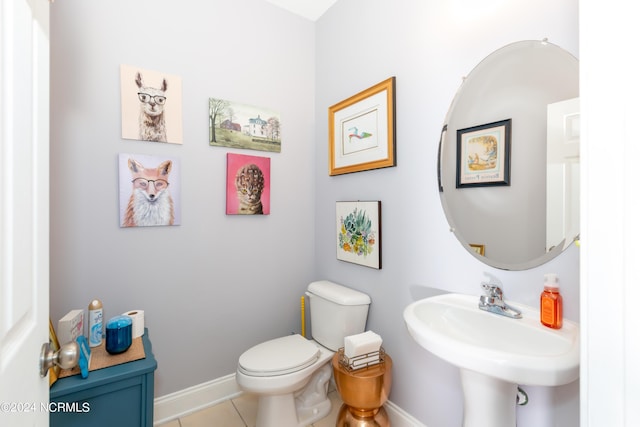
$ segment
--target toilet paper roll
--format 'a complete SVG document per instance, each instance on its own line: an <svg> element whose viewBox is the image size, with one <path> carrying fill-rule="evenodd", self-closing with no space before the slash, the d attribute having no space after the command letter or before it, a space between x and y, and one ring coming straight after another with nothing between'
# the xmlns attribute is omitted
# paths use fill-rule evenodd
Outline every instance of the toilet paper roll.
<svg viewBox="0 0 640 427"><path fill-rule="evenodd" d="M144 310L131 310L122 314L131 317L132 321L132 339L142 336L144 333Z"/></svg>
<svg viewBox="0 0 640 427"><path fill-rule="evenodd" d="M382 343L382 338L377 334L371 331L368 331L363 333L345 337L344 342L344 353L346 357L351 358L379 351Z"/></svg>

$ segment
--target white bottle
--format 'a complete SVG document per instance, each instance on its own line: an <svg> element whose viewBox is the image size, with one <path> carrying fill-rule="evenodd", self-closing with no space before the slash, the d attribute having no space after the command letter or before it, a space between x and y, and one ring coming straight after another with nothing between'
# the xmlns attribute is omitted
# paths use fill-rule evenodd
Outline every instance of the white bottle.
<svg viewBox="0 0 640 427"><path fill-rule="evenodd" d="M103 307L101 301L96 299L89 304L88 311L88 316L89 320L88 324L89 344L90 347L96 347L101 345L103 336L102 328L103 324Z"/></svg>

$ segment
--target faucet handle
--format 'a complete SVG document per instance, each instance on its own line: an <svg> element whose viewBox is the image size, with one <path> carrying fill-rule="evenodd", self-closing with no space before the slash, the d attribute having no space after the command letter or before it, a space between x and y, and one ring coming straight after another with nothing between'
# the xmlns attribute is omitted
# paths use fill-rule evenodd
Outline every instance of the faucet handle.
<svg viewBox="0 0 640 427"><path fill-rule="evenodd" d="M482 286L485 291L485 296L491 298L496 298L501 299L502 297L503 292L499 286L486 283L482 282Z"/></svg>
<svg viewBox="0 0 640 427"><path fill-rule="evenodd" d="M491 293L492 291L496 289L496 286L485 282L482 282L481 285L484 290L487 294Z"/></svg>
<svg viewBox="0 0 640 427"><path fill-rule="evenodd" d="M497 285L488 284L486 283L482 283L482 286L485 291L486 295L487 296L492 298L503 299L503 292L501 288Z"/></svg>
<svg viewBox="0 0 640 427"><path fill-rule="evenodd" d="M494 276L489 273L485 272L484 274L489 280L481 282L481 286L485 291L488 296L502 298L502 283L498 278Z"/></svg>
<svg viewBox="0 0 640 427"><path fill-rule="evenodd" d="M488 287L495 288L499 288L503 287L501 282L498 278L491 274L486 272L484 272L484 274L488 280L481 282L483 288L487 289L487 287ZM487 286L486 288L485 285Z"/></svg>

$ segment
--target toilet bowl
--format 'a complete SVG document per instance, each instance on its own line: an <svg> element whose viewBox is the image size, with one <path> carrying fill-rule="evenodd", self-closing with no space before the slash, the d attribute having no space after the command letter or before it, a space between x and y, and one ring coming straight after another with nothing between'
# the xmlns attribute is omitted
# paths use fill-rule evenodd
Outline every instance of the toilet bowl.
<svg viewBox="0 0 640 427"><path fill-rule="evenodd" d="M308 340L300 335L291 335L265 342L249 349L239 359L236 380L241 389L259 395L256 427L285 426L295 427L308 425L326 416L330 411L331 405L327 395L328 382L331 377L330 361L334 352L313 341Z"/></svg>
<svg viewBox="0 0 640 427"><path fill-rule="evenodd" d="M255 427L305 427L325 417L331 411L331 404L327 395L328 383L332 375L331 360L346 336L364 331L370 298L365 294L328 281L312 282L308 288L309 304L311 316L312 340L296 334L270 340L254 346L246 351L239 357L235 380L242 391L258 394L258 410Z"/></svg>

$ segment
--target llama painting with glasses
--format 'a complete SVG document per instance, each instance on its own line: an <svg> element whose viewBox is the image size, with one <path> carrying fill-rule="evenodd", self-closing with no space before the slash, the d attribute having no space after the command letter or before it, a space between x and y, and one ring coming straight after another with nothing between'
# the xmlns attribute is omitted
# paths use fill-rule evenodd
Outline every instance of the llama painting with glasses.
<svg viewBox="0 0 640 427"><path fill-rule="evenodd" d="M154 71L125 65L121 65L122 130L122 138L156 142L182 143L182 100L182 86L180 77Z"/></svg>
<svg viewBox="0 0 640 427"><path fill-rule="evenodd" d="M137 94L140 102L139 129L140 140L162 142L167 142L164 106L166 101L167 81L164 77L159 87L146 86L143 80L142 75L139 71L136 75L135 82L139 90Z"/></svg>
<svg viewBox="0 0 640 427"><path fill-rule="evenodd" d="M163 158L154 158L149 156L120 154L121 226L123 227L177 225L176 218L176 210L172 193L176 179L172 179L174 171L175 160ZM126 198L128 193L130 195L127 203Z"/></svg>

